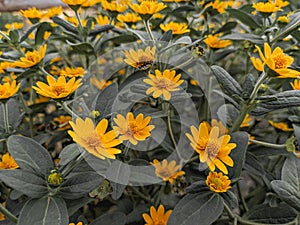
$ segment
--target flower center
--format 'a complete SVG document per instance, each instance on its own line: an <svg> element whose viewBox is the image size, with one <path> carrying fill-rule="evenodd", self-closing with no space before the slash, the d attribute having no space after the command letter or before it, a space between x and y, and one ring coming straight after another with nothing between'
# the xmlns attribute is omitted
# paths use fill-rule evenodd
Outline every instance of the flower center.
<svg viewBox="0 0 300 225"><path fill-rule="evenodd" d="M95 134L97 133L93 134L87 137L86 142L89 148L97 149L95 148L103 145L102 144L97 134Z"/></svg>
<svg viewBox="0 0 300 225"><path fill-rule="evenodd" d="M289 65L287 65L288 63L286 57L282 54L277 54L272 57L275 63L275 69L280 69L285 68Z"/></svg>
<svg viewBox="0 0 300 225"><path fill-rule="evenodd" d="M219 178L213 178L211 181L214 188L218 190L218 188L219 190L222 185L222 180Z"/></svg>
<svg viewBox="0 0 300 225"><path fill-rule="evenodd" d="M218 140L210 140L207 145L205 151L206 149L209 158L212 159L216 157L219 151L219 145L217 141Z"/></svg>
<svg viewBox="0 0 300 225"><path fill-rule="evenodd" d="M145 70L149 68L153 63L153 60L147 56L143 55L144 56L140 56L138 60L138 62L136 62L136 68L140 69L141 70Z"/></svg>
<svg viewBox="0 0 300 225"><path fill-rule="evenodd" d="M163 168L163 169L158 172L158 173L160 176L160 177L164 178L168 178L172 176L173 175L172 172L173 171L171 171L167 168Z"/></svg>
<svg viewBox="0 0 300 225"><path fill-rule="evenodd" d="M52 86L52 92L53 92L57 95L55 96L60 96L61 94L66 93L68 92L65 87L66 86L58 85L54 85L56 86Z"/></svg>

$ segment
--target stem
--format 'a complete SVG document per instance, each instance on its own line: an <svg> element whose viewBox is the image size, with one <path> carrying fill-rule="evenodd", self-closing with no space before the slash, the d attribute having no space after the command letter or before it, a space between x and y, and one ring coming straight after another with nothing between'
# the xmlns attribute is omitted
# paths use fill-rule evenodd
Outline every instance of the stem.
<svg viewBox="0 0 300 225"><path fill-rule="evenodd" d="M64 103L61 103L62 108L70 115L75 118L79 118L79 116L68 107L67 102L62 102Z"/></svg>
<svg viewBox="0 0 300 225"><path fill-rule="evenodd" d="M39 68L41 72L47 76L53 76L45 70L43 66L40 66Z"/></svg>
<svg viewBox="0 0 300 225"><path fill-rule="evenodd" d="M255 144L261 145L267 147L278 149L286 149L286 144L276 144L264 142L263 141L253 140L249 139L249 141Z"/></svg>
<svg viewBox="0 0 300 225"><path fill-rule="evenodd" d="M79 29L79 31L82 35L83 31L83 27L78 13L78 10L75 10L75 15L78 21Z"/></svg>
<svg viewBox="0 0 300 225"><path fill-rule="evenodd" d="M15 223L19 222L18 221L17 217L15 216L9 211L1 204L0 205L0 212L5 215L8 219Z"/></svg>
<svg viewBox="0 0 300 225"><path fill-rule="evenodd" d="M8 108L7 103L2 103L3 110L4 124L6 133L9 134L10 132L10 128L8 114Z"/></svg>
<svg viewBox="0 0 300 225"><path fill-rule="evenodd" d="M150 25L149 20L143 20L145 28L146 28L148 35L149 33L150 38L154 43L155 41L154 37L150 28Z"/></svg>
<svg viewBox="0 0 300 225"><path fill-rule="evenodd" d="M243 207L245 211L245 212L249 211L248 207L244 198L242 194L242 193L239 181L237 183L237 187L238 195L242 203Z"/></svg>
<svg viewBox="0 0 300 225"><path fill-rule="evenodd" d="M174 70L181 69L186 66L190 64L194 59L195 58L191 58L181 64L177 66L175 66L169 70Z"/></svg>
<svg viewBox="0 0 300 225"><path fill-rule="evenodd" d="M268 74L263 71L258 80L250 96L249 100L250 106L253 103L256 97L256 96L261 84L265 81L268 75Z"/></svg>
<svg viewBox="0 0 300 225"><path fill-rule="evenodd" d="M168 101L167 112L167 125L169 134L175 150L177 148L177 144L175 139L174 136L172 129L171 122L171 105Z"/></svg>
<svg viewBox="0 0 300 225"><path fill-rule="evenodd" d="M67 168L63 171L62 172L63 177L65 177L80 163L84 158L87 154L87 152L83 152L75 161L71 162Z"/></svg>

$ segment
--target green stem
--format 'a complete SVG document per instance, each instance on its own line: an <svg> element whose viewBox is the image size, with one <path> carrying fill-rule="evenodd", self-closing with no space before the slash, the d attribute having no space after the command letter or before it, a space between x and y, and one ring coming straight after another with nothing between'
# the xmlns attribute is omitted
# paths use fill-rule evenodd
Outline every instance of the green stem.
<svg viewBox="0 0 300 225"><path fill-rule="evenodd" d="M39 68L41 72L47 76L53 76L45 70L43 66L40 66Z"/></svg>
<svg viewBox="0 0 300 225"><path fill-rule="evenodd" d="M145 27L148 34L149 34L150 38L154 43L155 41L154 37L150 28L150 25L149 20L143 20L144 24Z"/></svg>
<svg viewBox="0 0 300 225"><path fill-rule="evenodd" d="M63 178L64 177L65 177L80 163L84 158L87 154L87 152L83 152L78 158L70 163L66 169L62 171Z"/></svg>
<svg viewBox="0 0 300 225"><path fill-rule="evenodd" d="M177 144L173 133L171 122L171 105L168 101L167 112L167 125L169 134L174 147L175 150L177 148Z"/></svg>
<svg viewBox="0 0 300 225"><path fill-rule="evenodd" d="M70 115L75 118L79 118L79 116L68 107L67 102L63 102L60 104L65 111Z"/></svg>
<svg viewBox="0 0 300 225"><path fill-rule="evenodd" d="M2 103L3 110L4 124L6 133L9 134L10 132L10 128L8 114L8 108L7 103Z"/></svg>
<svg viewBox="0 0 300 225"><path fill-rule="evenodd" d="M17 217L15 216L9 211L1 204L0 205L0 212L5 215L8 219L15 223L19 222L18 221Z"/></svg>
<svg viewBox="0 0 300 225"><path fill-rule="evenodd" d="M194 58L193 57L189 59L181 64L177 66L174 66L174 67L169 70L171 70L184 69L182 68L188 65L192 62L193 62Z"/></svg>
<svg viewBox="0 0 300 225"><path fill-rule="evenodd" d="M238 195L242 203L243 207L245 211L245 212L249 211L248 207L244 198L242 194L242 193L239 181L237 183L237 187Z"/></svg>
<svg viewBox="0 0 300 225"><path fill-rule="evenodd" d="M79 18L78 10L75 10L75 15L78 21L79 29L79 33L82 34L83 32L83 27L80 17Z"/></svg>
<svg viewBox="0 0 300 225"><path fill-rule="evenodd" d="M276 144L264 142L263 141L253 140L249 139L249 141L255 144L260 145L267 147L278 149L286 149L286 144Z"/></svg>

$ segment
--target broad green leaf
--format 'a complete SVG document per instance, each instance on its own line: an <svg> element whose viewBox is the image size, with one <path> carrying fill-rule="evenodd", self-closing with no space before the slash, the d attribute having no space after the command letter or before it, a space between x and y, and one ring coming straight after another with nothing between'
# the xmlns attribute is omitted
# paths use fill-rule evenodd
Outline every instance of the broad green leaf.
<svg viewBox="0 0 300 225"><path fill-rule="evenodd" d="M90 55L94 55L96 54L92 45L86 42L84 43L71 43L70 41L66 40L67 44L69 44L77 53L81 54Z"/></svg>
<svg viewBox="0 0 300 225"><path fill-rule="evenodd" d="M31 199L26 202L21 211L19 216L17 225L69 225L69 218L65 201L63 199L55 197L45 197L38 199Z"/></svg>
<svg viewBox="0 0 300 225"><path fill-rule="evenodd" d="M49 23L45 22L43 23L41 23L39 27L37 29L35 37L35 45L37 45L37 46L42 44L45 40L44 39L44 35L46 31L52 31L53 28L52 27Z"/></svg>
<svg viewBox="0 0 300 225"><path fill-rule="evenodd" d="M228 190L226 192L222 193L221 192L221 196L226 204L232 208L230 209L233 209L238 208L239 204L238 198L237 197L232 191Z"/></svg>
<svg viewBox="0 0 300 225"><path fill-rule="evenodd" d="M172 30L168 30L167 32L163 33L163 34L159 39L159 41L168 42L172 40L172 35L173 37L172 32Z"/></svg>
<svg viewBox="0 0 300 225"><path fill-rule="evenodd" d="M196 221L201 222L201 224L209 225L216 221L222 213L224 207L222 198L218 194L206 195L192 194L188 194L178 202L169 218L168 225L188 225L195 224Z"/></svg>
<svg viewBox="0 0 300 225"><path fill-rule="evenodd" d="M107 176L105 176L107 180L115 182L120 184L127 185L129 181L130 173L130 169L129 165L120 161L116 160L115 159L107 170L106 175Z"/></svg>
<svg viewBox="0 0 300 225"><path fill-rule="evenodd" d="M300 194L298 190L297 190L292 186L288 183L284 181L280 180L273 180L271 183L271 185L273 189L278 195L281 199L294 208L299 212L300 212Z"/></svg>
<svg viewBox="0 0 300 225"><path fill-rule="evenodd" d="M253 29L261 28L260 27L260 25L247 13L243 11L238 9L229 8L225 11L228 11L231 16L236 19L241 21L244 24L248 26Z"/></svg>
<svg viewBox="0 0 300 225"><path fill-rule="evenodd" d="M238 82L225 70L223 68L216 65L213 65L211 68L212 71L216 77L219 83L229 94L233 94L240 95L242 91L242 89Z"/></svg>
<svg viewBox="0 0 300 225"><path fill-rule="evenodd" d="M286 160L283 166L282 171L282 180L288 183L295 188L295 190L299 192L300 194L300 159L295 156L291 154L290 154L288 158Z"/></svg>
<svg viewBox="0 0 300 225"><path fill-rule="evenodd" d="M21 136L13 135L8 138L8 150L22 170L29 171L35 174L40 174L44 176L47 176L50 170L54 168L54 165L51 157L49 153L46 149L36 142L30 138L25 137Z"/></svg>
<svg viewBox="0 0 300 225"><path fill-rule="evenodd" d="M30 197L34 198L38 198L43 196L47 194L48 192L46 181L40 177L30 171L24 171L20 169L16 169L14 170L0 170L0 180L12 188Z"/></svg>
<svg viewBox="0 0 300 225"><path fill-rule="evenodd" d="M264 41L265 42L263 38L260 36L254 34L246 33L233 33L221 37L220 39L226 39L233 40L244 41L246 40L258 45L263 45Z"/></svg>
<svg viewBox="0 0 300 225"><path fill-rule="evenodd" d="M108 213L101 216L94 220L90 225L100 225L104 224L115 225L125 225L127 219L125 214L120 212L116 212L112 213Z"/></svg>
<svg viewBox="0 0 300 225"><path fill-rule="evenodd" d="M18 30L11 30L9 33L9 37L11 42L14 43L18 43L19 39L19 34Z"/></svg>
<svg viewBox="0 0 300 225"><path fill-rule="evenodd" d="M40 26L40 23L36 23L36 24L31 25L28 30L27 29L25 33L20 39L20 43L21 43L26 40L31 33L38 27Z"/></svg>
<svg viewBox="0 0 300 225"><path fill-rule="evenodd" d="M76 158L81 154L80 149L81 147L77 144L74 143L69 145L65 146L59 155L59 160L60 158L59 165L63 166L68 164L68 163Z"/></svg>
<svg viewBox="0 0 300 225"><path fill-rule="evenodd" d="M57 17L59 16L54 16L52 19L54 23L58 24L59 25L68 31L74 33L72 34L78 35L78 31L77 28L67 21L62 19L63 18Z"/></svg>
<svg viewBox="0 0 300 225"><path fill-rule="evenodd" d="M83 206L91 202L92 201L94 201L94 198L86 197L81 197L83 198L71 199L65 199L66 205L67 205L68 213L71 216L79 209Z"/></svg>
<svg viewBox="0 0 300 225"><path fill-rule="evenodd" d="M95 26L95 29L91 30L93 31L90 31L89 35L92 36L94 36L106 31L110 30L110 29L114 28L114 26L110 24L106 24L108 25L99 26Z"/></svg>
<svg viewBox="0 0 300 225"><path fill-rule="evenodd" d="M217 114L219 118L223 123L224 124L233 124L233 123L237 118L239 115L239 111L236 107L231 104L224 104L218 108Z"/></svg>
<svg viewBox="0 0 300 225"><path fill-rule="evenodd" d="M95 51L97 52L101 51L99 52L105 51L105 49L109 43L109 42L113 42L114 44L118 44L134 42L135 41L139 39L134 35L130 34L120 34L122 35L115 36L111 38L109 38L101 42L97 45L95 45Z"/></svg>
<svg viewBox="0 0 300 225"><path fill-rule="evenodd" d="M236 27L238 23L236 22L229 22L227 23L215 32L216 35L216 33L229 32ZM222 38L224 37L220 38L220 39L224 39Z"/></svg>
<svg viewBox="0 0 300 225"><path fill-rule="evenodd" d="M242 170L244 166L245 162L246 153L248 146L248 138L249 140L248 133L246 132L236 132L232 134L231 133L231 138L230 143L236 143L236 148L234 148L231 152L230 156L233 160L234 162L234 166L232 167L227 167L229 171L229 176L231 179L238 178L241 176Z"/></svg>

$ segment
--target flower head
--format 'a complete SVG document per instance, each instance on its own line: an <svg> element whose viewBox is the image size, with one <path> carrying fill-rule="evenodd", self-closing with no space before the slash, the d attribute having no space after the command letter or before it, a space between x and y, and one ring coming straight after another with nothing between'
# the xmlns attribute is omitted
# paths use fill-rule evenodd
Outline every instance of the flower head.
<svg viewBox="0 0 300 225"><path fill-rule="evenodd" d="M120 14L117 16L117 20L124 23L135 23L143 19L135 13L128 13L126 14Z"/></svg>
<svg viewBox="0 0 300 225"><path fill-rule="evenodd" d="M25 23L12 22L14 23L9 24L5 24L5 28L8 30L17 30L23 28L24 24Z"/></svg>
<svg viewBox="0 0 300 225"><path fill-rule="evenodd" d="M19 89L20 85L19 83L17 86L16 80L11 81L13 82L5 82L4 84L0 84L0 99L7 99L11 97L17 93Z"/></svg>
<svg viewBox="0 0 300 225"><path fill-rule="evenodd" d="M189 30L188 27L186 23L177 23L172 21L166 24L167 25L161 24L160 23L160 28L165 32L169 31L167 30L172 30L172 33L175 34L182 34L190 32L190 28Z"/></svg>
<svg viewBox="0 0 300 225"><path fill-rule="evenodd" d="M0 74L5 72L6 69L11 67L15 67L14 64L15 63L4 61L2 62L0 62Z"/></svg>
<svg viewBox="0 0 300 225"><path fill-rule="evenodd" d="M19 61L14 62L12 65L16 67L27 68L32 67L36 65L41 62L44 57L46 53L46 50L47 46L45 43L44 45L40 47L38 51L34 50L32 52L30 51L26 52L25 57L21 57Z"/></svg>
<svg viewBox="0 0 300 225"><path fill-rule="evenodd" d="M100 80L95 77L91 77L90 79L90 83L94 85L94 86L100 90L102 90L114 82L110 81L107 81L103 79L100 79Z"/></svg>
<svg viewBox="0 0 300 225"><path fill-rule="evenodd" d="M191 142L192 147L199 155L200 162L206 163L211 171L214 171L216 167L224 173L228 175L228 171L225 164L232 167L234 163L232 159L229 155L232 149L236 147L236 143L229 143L231 137L227 134L221 136L218 127L213 127L209 129L206 122L201 122L198 129L192 125L191 130L191 134L187 133L185 134Z"/></svg>
<svg viewBox="0 0 300 225"><path fill-rule="evenodd" d="M61 115L58 117L56 117L52 120L58 124L58 130L66 130L70 128L71 127L69 123L72 119L72 117L71 116L67 116Z"/></svg>
<svg viewBox="0 0 300 225"><path fill-rule="evenodd" d="M165 8L168 7L163 3L159 3L155 1L143 1L139 4L131 4L129 5L134 12L138 14L143 18L147 19L153 15L154 14L159 12Z"/></svg>
<svg viewBox="0 0 300 225"><path fill-rule="evenodd" d="M163 205L160 205L157 210L157 212L154 206L151 206L150 211L150 215L149 215L145 213L142 215L144 219L146 224L144 225L167 225L168 220L170 215L172 212L172 210L168 210L165 214L165 210Z"/></svg>
<svg viewBox="0 0 300 225"><path fill-rule="evenodd" d="M67 83L65 76L61 76L56 80L51 76L47 76L47 79L48 85L44 83L39 81L36 83L38 87L33 86L32 88L35 89L38 94L55 99L65 98L66 97L73 93L81 84L81 79L75 80L75 77L71 78Z"/></svg>
<svg viewBox="0 0 300 225"><path fill-rule="evenodd" d="M293 90L300 90L300 80L296 79L295 79L293 83L291 81L290 85L292 86Z"/></svg>
<svg viewBox="0 0 300 225"><path fill-rule="evenodd" d="M61 0L62 2L70 6L79 6L83 4L89 0Z"/></svg>
<svg viewBox="0 0 300 225"><path fill-rule="evenodd" d="M162 74L160 70L155 70L155 75L151 74L148 75L149 79L144 79L143 81L148 84L152 86L153 87L148 88L146 92L147 96L148 95L153 92L153 98L157 98L162 95L165 99L166 100L170 100L171 98L171 93L169 92L172 92L180 90L179 86L184 82L184 80L180 80L181 76L181 74L176 75L176 71L174 70L168 70L168 69L163 71L163 73Z"/></svg>
<svg viewBox="0 0 300 225"><path fill-rule="evenodd" d="M158 160L154 159L152 164L155 168L155 172L157 176L158 177L162 179L166 182L169 181L171 184L174 183L174 182L176 178L185 174L185 172L180 170L181 169L181 165L176 165L176 161L174 160L173 160L168 163L169 162L165 159L164 159L161 164Z"/></svg>
<svg viewBox="0 0 300 225"><path fill-rule="evenodd" d="M88 152L99 158L104 160L106 158L114 159L117 157L114 155L121 153L121 149L113 148L122 142L116 138L118 134L113 130L106 132L108 125L108 119L102 119L95 128L93 121L89 117L84 120L80 118L77 118L75 123L71 121L70 124L74 131L68 131L69 135L73 138L74 141L84 148Z"/></svg>
<svg viewBox="0 0 300 225"><path fill-rule="evenodd" d="M124 53L126 58L124 59L125 63L126 63L131 66L140 70L146 70L151 67L155 59L155 54L156 48L154 47L153 46L151 50L149 46L144 50L140 49L139 49L136 51L132 49L131 50L122 52Z"/></svg>
<svg viewBox="0 0 300 225"><path fill-rule="evenodd" d="M239 6L240 4L235 1L224 1L216 0L213 2L211 2L204 7L207 7L212 6L212 8L216 10L220 13L225 13L226 8L235 6Z"/></svg>
<svg viewBox="0 0 300 225"><path fill-rule="evenodd" d="M219 173L215 172L210 172L208 176L207 175L206 183L208 187L209 187L211 191L219 193L221 192L225 192L230 188L231 188L230 184L231 182L228 177L224 175L220 172Z"/></svg>
<svg viewBox="0 0 300 225"><path fill-rule="evenodd" d="M290 67L294 60L292 57L287 55L283 53L283 51L280 47L276 47L272 52L271 48L268 43L264 43L264 55L262 52L260 47L259 46L255 46L259 53L260 57L260 59L252 57L250 58L255 68L259 71L263 71L264 64L265 65L267 65L269 69L270 69L280 76L277 77L282 78L294 78L300 75L300 72L295 70L290 69L287 67Z"/></svg>
<svg viewBox="0 0 300 225"><path fill-rule="evenodd" d="M98 15L98 17L96 17L96 20L97 24L101 26L104 25L110 24L110 20L108 16Z"/></svg>
<svg viewBox="0 0 300 225"><path fill-rule="evenodd" d="M219 39L218 35L212 35L210 34L205 40L204 38L204 43L208 45L209 47L217 49L221 48L225 48L231 45L233 43L229 40L219 40Z"/></svg>
<svg viewBox="0 0 300 225"><path fill-rule="evenodd" d="M113 126L113 129L120 135L119 139L123 141L128 139L131 144L136 145L139 141L143 141L147 138L151 136L150 132L154 129L154 125L149 125L151 118L149 115L148 117L144 118L144 114L138 114L136 118L134 118L134 116L132 112L128 112L130 113L127 113L126 118L122 115L121 114L117 114L116 118L114 118L114 122L115 122L117 126Z"/></svg>
<svg viewBox="0 0 300 225"><path fill-rule="evenodd" d="M293 128L288 127L287 123L283 122L276 122L269 120L267 121L271 124L270 125L277 129L284 131L293 131Z"/></svg>
<svg viewBox="0 0 300 225"><path fill-rule="evenodd" d="M242 125L241 123L240 127L249 127L252 120L254 120L248 115L250 114L246 114L246 115L243 121L242 120Z"/></svg>
<svg viewBox="0 0 300 225"><path fill-rule="evenodd" d="M34 7L32 8L31 8L24 10L20 10L21 15L26 18L33 19L39 19L43 18L44 14L43 16L43 12Z"/></svg>
<svg viewBox="0 0 300 225"><path fill-rule="evenodd" d="M119 3L119 2L114 0L112 1L102 0L102 6L104 11L116 12L119 13L123 12L128 9L127 5Z"/></svg>
<svg viewBox="0 0 300 225"><path fill-rule="evenodd" d="M73 77L81 77L83 76L85 72L83 68L81 67L72 68L68 67L63 68L65 69L60 70L60 76Z"/></svg>
<svg viewBox="0 0 300 225"><path fill-rule="evenodd" d="M56 6L58 7L53 7L47 10L44 15L43 17L46 18L51 18L62 13L63 10L61 6Z"/></svg>
<svg viewBox="0 0 300 225"><path fill-rule="evenodd" d="M19 167L13 158L9 153L5 153L2 157L2 161L0 163L0 169L14 169L19 168Z"/></svg>

